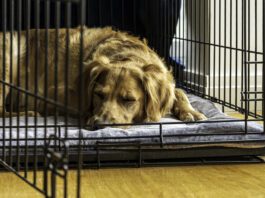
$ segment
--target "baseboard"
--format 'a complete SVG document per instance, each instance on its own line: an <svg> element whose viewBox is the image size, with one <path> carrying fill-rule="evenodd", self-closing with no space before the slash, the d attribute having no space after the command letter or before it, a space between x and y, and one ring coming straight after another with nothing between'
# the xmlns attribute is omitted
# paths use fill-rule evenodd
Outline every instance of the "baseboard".
<svg viewBox="0 0 265 198"><path fill-rule="evenodd" d="M233 105L239 105L244 104L244 99L245 95L241 93L245 91L245 79L240 76L226 76L212 76L195 73L188 71L184 71L184 82L187 88L191 88L191 90L195 90L196 92L205 93L206 95L214 97L226 102L230 103ZM250 75L248 79L248 91L258 91L258 92L262 91L262 75L254 76L256 75ZM255 109L258 111L262 111L262 101L250 101L249 104L250 110L254 111ZM260 94L250 94L249 99L260 98L263 96Z"/></svg>

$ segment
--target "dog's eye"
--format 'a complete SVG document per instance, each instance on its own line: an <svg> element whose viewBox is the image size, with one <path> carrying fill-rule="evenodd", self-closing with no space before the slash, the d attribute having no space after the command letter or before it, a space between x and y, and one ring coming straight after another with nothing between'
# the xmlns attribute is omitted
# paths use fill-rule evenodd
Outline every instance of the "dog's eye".
<svg viewBox="0 0 265 198"><path fill-rule="evenodd" d="M101 99L104 99L105 98L105 94L100 92L95 92L94 94Z"/></svg>
<svg viewBox="0 0 265 198"><path fill-rule="evenodd" d="M131 97L126 97L122 98L122 100L123 102L128 104L132 104L136 102L136 99Z"/></svg>

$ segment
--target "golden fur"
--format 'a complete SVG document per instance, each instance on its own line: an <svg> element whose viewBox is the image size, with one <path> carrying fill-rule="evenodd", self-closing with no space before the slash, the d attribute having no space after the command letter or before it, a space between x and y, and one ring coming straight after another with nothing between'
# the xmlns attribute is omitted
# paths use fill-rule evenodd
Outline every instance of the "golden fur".
<svg viewBox="0 0 265 198"><path fill-rule="evenodd" d="M29 45L29 49L27 52L26 33L22 31L19 42L17 33L12 34L13 46L13 57L10 57L10 33L6 34L6 49L5 54L6 60L5 71L2 70L3 50L1 50L0 55L1 66L0 71L1 79L8 83L12 81L13 84L18 85L19 78L19 86L27 90L32 93L36 93L40 96L46 96L52 100L57 99L59 103L64 104L66 95L68 93L69 104L68 107L77 110L79 106L79 95L83 96L81 106L83 118L91 125L100 124L127 123L158 121L163 116L171 111L175 116L184 121L202 120L207 118L202 114L195 111L192 107L183 91L179 89L175 89L173 77L171 73L166 67L164 63L153 50L150 49L145 42L123 32L115 31L110 28L95 28L93 29L83 28L83 40L82 57L83 69L81 75L79 70L80 60L80 27L78 28L69 30L69 52L66 51L67 36L65 28L58 31L58 42L56 43L56 30L48 30L48 59L45 59L46 51L45 45L46 39L45 34L45 30L30 30L28 39ZM55 105L51 104L47 106L42 100L37 100L37 111L42 115L55 113ZM2 92L4 86L0 86L0 116L5 108L1 107L9 91L7 87L4 98ZM28 107L29 115L34 114L34 106L36 98L29 97ZM13 59L12 70L13 70L12 79L10 79L10 60ZM69 114L74 117L78 116L78 111L70 111ZM65 114L65 109L56 107L60 114ZM20 53L19 62L20 75L18 77L18 54ZM0 46L2 47L3 36L0 32ZM68 68L66 71L66 57L68 57ZM29 56L29 63L27 68L27 66L27 53ZM25 95L22 95L20 101L24 101ZM65 78L68 78L68 85L65 84ZM3 79L3 71L7 77ZM56 53L56 45L58 46L58 53ZM26 74L28 77L28 84L26 81ZM20 45L19 53L18 50L18 42ZM45 71L45 65L49 66ZM68 76L65 75L68 69ZM26 112L19 112L23 115ZM47 85L44 84L46 78ZM14 111L10 114L15 115ZM53 93L57 92L57 96Z"/></svg>

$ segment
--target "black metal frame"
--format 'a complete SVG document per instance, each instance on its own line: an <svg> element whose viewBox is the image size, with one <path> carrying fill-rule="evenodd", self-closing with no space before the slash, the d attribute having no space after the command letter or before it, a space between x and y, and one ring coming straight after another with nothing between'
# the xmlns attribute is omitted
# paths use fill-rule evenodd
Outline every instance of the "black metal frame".
<svg viewBox="0 0 265 198"><path fill-rule="evenodd" d="M69 28L76 25L100 26L113 25L117 28L129 31L151 40L151 44L166 61L172 66L177 85L190 92L219 104L244 114L244 119L224 120L218 122L245 122L245 131L241 133L231 131L230 136L244 135L249 134L247 126L250 121L262 121L265 128L265 103L264 99L265 87L265 69L264 64L265 52L264 48L265 44L265 12L263 12L262 22L257 19L258 3L262 3L262 11L265 11L265 3L260 0L255 0L254 9L250 7L250 0L208 0L190 0L182 1L183 12L180 13L181 0L112 0L107 1L93 0L1 0L1 10L2 14L0 24L3 35L3 41L8 36L7 32L18 32L18 39L23 29L27 33L27 52L29 48L28 34L30 28L36 28L36 42L39 38L39 28L46 29L45 39L48 40L48 28L56 28L58 38L58 29L62 27ZM0 142L0 164L8 170L13 172L30 185L47 197L56 197L56 178L62 178L64 183L64 198L68 195L67 177L68 169L74 167L77 171L77 197L81 197L81 172L83 168L92 167L100 168L105 167L124 167L128 166L139 167L145 166L208 163L235 163L252 162L256 163L264 162L254 156L265 155L265 147L255 148L232 148L224 144L231 143L237 144L248 143L264 143L264 140L235 141L231 142L185 142L180 145L193 145L194 148L179 149L172 147L180 144L169 145L164 142L163 126L177 123L144 123L139 125L159 125L159 135L149 136L140 138L157 138L159 143L145 144L140 141L131 141L115 144L97 139L97 145L84 145L81 130L81 112L78 124L74 126L79 128L79 137L75 139L68 138L67 131L65 137L61 137L61 129L67 130L71 125L58 125L56 113L54 117L54 125L47 125L46 117L43 126L38 125L35 117L35 125L29 125L26 119L25 126L15 125L9 116L10 123L6 125L5 118L0 128L3 132L3 138ZM12 83L6 83L4 74L0 79L0 84L3 88L4 95L7 87L11 88L9 101L3 101L3 107L12 104L14 99L11 92L25 93L26 99L32 96L36 99L45 101L46 105L51 104L58 108L63 107L67 111L69 100L66 96L64 104L57 103L57 97L53 100L38 95L37 90L33 93ZM169 54L170 44L175 34L174 40L183 42L182 46L171 47L175 57L179 57L185 53L189 56L184 63L185 69L179 64L173 61ZM153 20L155 25L147 26L150 21L141 21L151 1L152 1L157 12L157 17ZM11 130L16 130L19 137L19 132L22 128L27 130L25 138L12 138ZM38 171L43 171L43 186L37 185ZM212 63L219 65L208 70L209 81L207 90L206 67ZM28 138L27 131L30 127L35 130L35 138ZM44 138L37 138L37 132L39 128L44 128ZM68 53L69 43L66 41L66 68L69 67ZM48 137L47 130L50 126L57 132L52 136ZM254 84L250 78L250 67L254 67ZM262 68L262 83L257 80L259 68ZM78 146L67 145L69 140L78 140ZM102 2L109 3L109 16L105 16L106 8ZM119 20L115 21L115 9L120 11ZM262 26L262 37L258 37L258 26ZM232 98L233 79L235 83L235 98ZM177 30L175 28L180 14L182 19ZM3 69L5 69L6 61L5 55L2 57ZM207 15L206 8L214 10L212 15ZM250 45L251 37L255 38L253 50ZM96 13L89 13L90 7L98 9ZM196 136L210 136L217 134L204 133ZM128 12L129 8L133 10L128 18L124 12ZM28 174L31 169L33 173L33 179L29 178ZM195 136L194 134L177 135L177 137L190 136ZM38 141L44 141L44 146L37 146ZM263 50L257 48L262 39ZM215 123L218 121L203 121L198 123ZM5 130L10 130L9 137L5 137ZM237 92L241 94L241 102L238 102ZM64 123L68 123L69 116L67 112ZM251 29L251 20L255 22L254 29ZM6 47L4 42L0 50L5 51ZM227 80L229 84L228 91L221 88L227 86ZM84 69L80 60L80 73ZM190 21L184 19L185 11ZM257 110L260 103L262 107L262 111ZM39 56L38 47L34 55ZM25 146L19 146L20 142L25 142ZM19 107L19 93L16 100ZM27 54L27 64L29 64L29 54ZM258 90L258 82L263 89ZM195 147L202 143L205 147ZM91 21L87 20L91 17L96 17ZM229 21L229 26L222 25ZM28 142L35 142L29 147ZM81 48L83 41L83 36L81 36ZM231 31L227 35L227 27ZM48 60L46 60L46 68L48 68ZM58 54L54 64L57 64ZM249 107L254 103L254 109ZM79 105L83 102L80 97ZM15 141L17 146L10 143ZM225 65L229 61L229 68ZM130 126L135 124L121 124ZM67 39L70 34L67 30ZM37 106L35 102L35 109L37 112ZM106 22L106 17L111 19ZM249 86L254 85L254 90ZM21 118L17 115L17 121ZM118 124L110 126L122 126ZM224 63L221 56L223 53ZM223 63L224 69L220 68ZM46 44L46 55L48 49ZM65 76L69 75L67 70ZM11 48L10 53L15 49ZM234 77L232 74L235 68ZM58 42L56 48L58 52ZM136 12L139 7L139 13ZM152 12L148 13L152 16Z"/></svg>

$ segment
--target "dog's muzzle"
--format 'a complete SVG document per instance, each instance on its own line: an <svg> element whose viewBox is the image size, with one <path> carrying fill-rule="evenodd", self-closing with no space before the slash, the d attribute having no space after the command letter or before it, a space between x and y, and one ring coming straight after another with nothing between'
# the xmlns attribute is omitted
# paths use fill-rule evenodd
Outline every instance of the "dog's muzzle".
<svg viewBox="0 0 265 198"><path fill-rule="evenodd" d="M88 121L88 123L91 127L90 128L91 130L95 130L104 129L102 128L108 127L108 125L114 124L106 120L104 120L100 118L96 118L96 120L95 118L91 124L91 121Z"/></svg>

